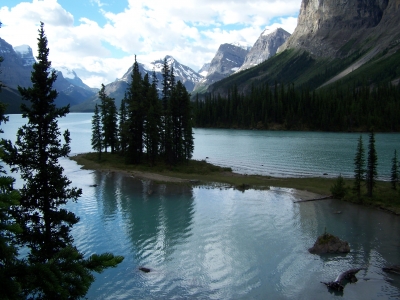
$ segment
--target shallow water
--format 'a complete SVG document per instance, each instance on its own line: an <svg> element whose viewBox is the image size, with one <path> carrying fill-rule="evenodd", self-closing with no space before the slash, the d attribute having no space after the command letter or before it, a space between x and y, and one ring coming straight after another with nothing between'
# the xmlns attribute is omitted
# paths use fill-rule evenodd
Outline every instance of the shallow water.
<svg viewBox="0 0 400 300"><path fill-rule="evenodd" d="M72 160L62 159L61 163L74 186L82 188L83 194L77 203L69 203L68 208L76 213L82 220L72 228L76 246L87 255L95 253L110 252L126 257L117 268L98 274L87 296L91 299L333 299L400 299L400 276L387 274L381 270L383 266L400 263L400 217L380 211L333 200L295 203L296 195L291 189L275 189L267 191L248 190L243 192L229 188L187 187L176 185L157 184L120 174L82 170ZM352 161L340 166L342 151L356 145L358 134L280 133L222 130L195 130L195 158L203 159L208 155L210 161L223 165L232 163L237 170L250 173L262 170L282 176L320 174L325 170L331 174L349 169ZM90 114L75 114L60 122L60 127L71 131L73 153L90 151ZM349 242L352 250L348 255L312 255L307 250L325 230ZM354 267L365 267L357 275L359 281L354 284L347 284L343 294L330 293L321 281L333 281L339 273ZM13 116L5 129L5 137L13 139L13 131L24 123L19 116ZM387 137L386 150L377 151L390 157L400 135L391 134L378 137ZM139 265L151 268L150 274L138 270ZM317 145L328 144L325 150L318 149ZM334 156L335 146L341 154ZM262 159L265 169L258 168Z"/></svg>
<svg viewBox="0 0 400 300"><path fill-rule="evenodd" d="M184 187L177 185L156 184L115 173L103 173L78 170L70 160L66 168L68 177L73 179L73 184L83 189L83 195L77 204L70 203L68 207L81 217L81 221L75 226L73 232L78 248L88 254L108 251L125 256L125 260L116 268L98 275L88 294L89 299L262 299L330 299L343 296L347 299L395 299L400 297L400 276L387 274L380 269L384 266L400 262L400 218L380 211L332 200L300 203L295 203L295 194L289 189L266 191L249 190L242 192L229 188ZM325 229L349 242L352 252L346 255L312 255L307 250ZM331 294L320 281L333 281L340 272L357 267L366 267L357 274L359 281L354 284L347 284L342 295ZM144 273L138 270L139 265L152 269L151 273ZM339 209L343 214L335 214ZM97 187L89 186L98 183Z"/></svg>

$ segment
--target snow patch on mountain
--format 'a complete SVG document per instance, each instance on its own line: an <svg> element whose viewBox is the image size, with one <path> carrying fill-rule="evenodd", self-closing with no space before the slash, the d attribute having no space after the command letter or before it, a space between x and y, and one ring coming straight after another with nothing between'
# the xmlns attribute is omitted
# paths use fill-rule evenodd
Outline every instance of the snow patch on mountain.
<svg viewBox="0 0 400 300"><path fill-rule="evenodd" d="M232 45L236 47L239 47L245 50L249 51L251 48L252 47L245 42L241 41L237 41L235 42L234 42L228 44Z"/></svg>
<svg viewBox="0 0 400 300"><path fill-rule="evenodd" d="M14 47L14 51L15 51L22 54L28 54L33 51L32 50L29 45L22 45Z"/></svg>
<svg viewBox="0 0 400 300"><path fill-rule="evenodd" d="M36 61L34 57L32 52L32 48L28 45L24 45L26 44L14 47L13 48L16 54L22 59L22 63L24 67L28 66L32 66Z"/></svg>
<svg viewBox="0 0 400 300"><path fill-rule="evenodd" d="M65 67L57 67L57 70L61 72L62 73L64 78L73 79L74 79L78 76L77 75L74 71L69 69Z"/></svg>

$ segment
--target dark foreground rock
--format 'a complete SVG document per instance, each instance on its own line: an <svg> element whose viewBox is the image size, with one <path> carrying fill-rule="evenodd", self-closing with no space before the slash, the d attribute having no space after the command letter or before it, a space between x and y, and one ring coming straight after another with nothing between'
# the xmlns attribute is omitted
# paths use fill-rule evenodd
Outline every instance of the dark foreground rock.
<svg viewBox="0 0 400 300"><path fill-rule="evenodd" d="M340 240L339 238L333 235L328 233L324 233L323 235L319 236L313 247L309 249L309 252L313 254L335 253L346 253L350 252L350 247L348 243L348 242Z"/></svg>

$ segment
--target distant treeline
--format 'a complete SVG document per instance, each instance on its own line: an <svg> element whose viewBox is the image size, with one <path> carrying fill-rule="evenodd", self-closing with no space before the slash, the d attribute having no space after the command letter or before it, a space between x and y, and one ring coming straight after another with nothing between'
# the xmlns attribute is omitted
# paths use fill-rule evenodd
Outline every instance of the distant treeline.
<svg viewBox="0 0 400 300"><path fill-rule="evenodd" d="M194 103L195 121L195 127L233 128L250 129L267 129L276 128L288 130L355 131L361 130L366 131L373 127L377 131L400 131L400 85L384 84L372 87L366 84L350 87L345 87L339 83L330 89L312 90L306 88L296 89L293 84L280 84L276 82L271 86L253 87L249 93L245 95L239 92L235 85L229 90L226 97L208 94L202 101L197 97Z"/></svg>

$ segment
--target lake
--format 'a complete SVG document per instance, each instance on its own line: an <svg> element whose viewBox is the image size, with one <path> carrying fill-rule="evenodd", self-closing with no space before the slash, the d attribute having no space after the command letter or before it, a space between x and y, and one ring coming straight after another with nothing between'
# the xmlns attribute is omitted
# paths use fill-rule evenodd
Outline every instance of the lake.
<svg viewBox="0 0 400 300"><path fill-rule="evenodd" d="M88 299L337 299L400 299L400 276L388 274L380 270L383 266L400 263L400 217L377 210L332 200L302 203L295 203L297 196L294 190L273 188L267 191L247 190L243 192L229 188L191 187L169 184L160 184L115 173L83 170L73 161L64 158L60 161L73 185L82 188L82 196L77 203L69 203L67 207L82 219L72 228L76 246L86 254L110 252L126 257L118 267L96 275L96 280L87 294ZM232 130L195 129L195 159L206 159L213 163L230 167L241 173L281 176L336 176L340 173L345 176L352 176L353 160L359 134L347 133L283 132ZM73 153L90 152L91 114L70 114L59 121L60 127L71 131ZM312 255L307 250L325 230L349 242L352 251L346 255ZM400 145L400 134L376 134L376 146L378 154L378 172L382 179L388 178L394 149ZM340 272L357 267L365 268L357 274L358 282L346 285L343 294L330 293L320 281L333 281ZM10 122L2 125L4 138L15 140L15 132L25 121L18 115L10 115ZM139 265L151 268L150 274L138 270ZM363 135L365 149L368 141L367 135Z"/></svg>

